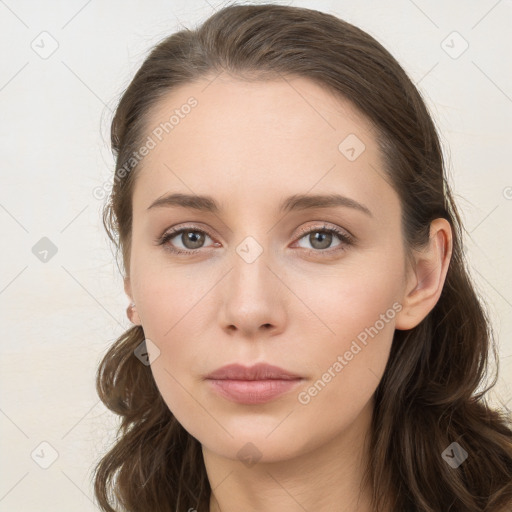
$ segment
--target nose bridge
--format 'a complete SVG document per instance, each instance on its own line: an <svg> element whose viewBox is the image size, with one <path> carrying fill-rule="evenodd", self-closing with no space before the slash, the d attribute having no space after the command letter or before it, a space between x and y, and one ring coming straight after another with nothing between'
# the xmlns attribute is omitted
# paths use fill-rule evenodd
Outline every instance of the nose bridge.
<svg viewBox="0 0 512 512"><path fill-rule="evenodd" d="M269 237L261 235L248 235L236 246L232 256L232 267L223 291L224 296L222 321L231 328L235 327L247 333L258 330L262 326L270 325L276 327L279 323L279 292L280 285L277 278L272 271L273 259L268 243Z"/></svg>
<svg viewBox="0 0 512 512"><path fill-rule="evenodd" d="M272 286L271 280L272 274L268 267L271 266L271 257L268 241L268 237L248 235L235 247L235 252L233 256L230 287L232 292L251 295L255 298L265 290L269 291Z"/></svg>

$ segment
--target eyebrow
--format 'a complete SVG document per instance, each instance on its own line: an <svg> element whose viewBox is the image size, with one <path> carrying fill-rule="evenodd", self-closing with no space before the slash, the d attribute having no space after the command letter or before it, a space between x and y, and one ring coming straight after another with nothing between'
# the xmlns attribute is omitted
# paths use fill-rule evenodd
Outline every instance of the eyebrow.
<svg viewBox="0 0 512 512"><path fill-rule="evenodd" d="M362 212L371 217L373 217L372 213L367 207L353 199L337 194L295 194L285 199L279 206L279 211L283 213L321 208L344 207L355 209ZM217 214L221 211L221 207L211 196L177 193L172 193L156 199L146 210L159 207L180 207Z"/></svg>

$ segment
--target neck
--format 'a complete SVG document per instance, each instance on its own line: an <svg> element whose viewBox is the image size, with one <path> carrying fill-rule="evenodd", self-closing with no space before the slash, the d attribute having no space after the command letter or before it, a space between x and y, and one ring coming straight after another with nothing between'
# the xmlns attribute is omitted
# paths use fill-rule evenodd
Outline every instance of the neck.
<svg viewBox="0 0 512 512"><path fill-rule="evenodd" d="M339 512L371 512L370 501L371 489L362 488L363 475L368 458L368 446L373 400L370 400L354 423L327 443L289 459L275 462L259 462L249 468L239 461L226 458L212 452L203 446L203 456L211 488L210 512L237 512L241 510L255 512L303 512L308 509L323 512L335 510Z"/></svg>

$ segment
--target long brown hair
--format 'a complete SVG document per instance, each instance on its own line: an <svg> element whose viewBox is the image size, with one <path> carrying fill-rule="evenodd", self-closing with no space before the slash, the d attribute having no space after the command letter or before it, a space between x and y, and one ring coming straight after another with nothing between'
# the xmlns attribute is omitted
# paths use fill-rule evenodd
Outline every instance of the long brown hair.
<svg viewBox="0 0 512 512"><path fill-rule="evenodd" d="M139 162L132 157L145 141L147 118L159 99L180 85L223 72L247 79L293 76L306 77L352 102L374 125L389 181L399 195L402 209L402 232L408 252L428 243L430 222L439 216L449 220L453 231L453 252L443 291L435 307L419 325L407 331L395 331L386 370L375 394L375 407L371 431L371 457L364 477L373 490L373 510L437 512L496 512L512 506L512 428L510 416L488 405L485 394L497 381L497 371L489 385L489 358L492 352L497 364L497 351L489 318L469 276L463 250L463 227L447 182L440 140L422 97L397 61L370 35L335 16L304 8L268 4L255 6L231 5L215 13L195 30L181 30L154 47L120 99L111 127L111 144L117 160L113 188L103 214L105 229L121 253L124 267L128 272L132 217L132 192ZM180 425L162 399L149 368L134 357L134 350L145 338L142 327L136 325L124 332L103 357L97 373L97 391L104 404L121 418L117 441L95 468L95 495L103 511L158 512L195 509L208 512L211 492L199 442ZM449 466L441 454L455 442L467 452L468 458L456 468Z"/></svg>

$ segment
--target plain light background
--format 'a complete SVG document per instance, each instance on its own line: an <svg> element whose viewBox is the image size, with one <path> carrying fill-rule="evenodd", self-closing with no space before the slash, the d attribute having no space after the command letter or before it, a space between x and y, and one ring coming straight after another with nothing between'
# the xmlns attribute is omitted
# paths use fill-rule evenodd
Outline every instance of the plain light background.
<svg viewBox="0 0 512 512"><path fill-rule="evenodd" d="M211 0L157 1L84 0L39 2L0 0L0 34L3 60L0 69L0 140L1 158L0 219L2 242L0 273L1 348L0 441L0 511L97 511L92 492L92 467L110 443L118 420L100 404L94 388L96 367L109 345L130 325L124 314L128 302L100 217L102 203L92 192L112 179L114 161L109 148L109 124L118 99L153 45L183 26L192 28L226 3ZM459 1L394 0L386 1L332 1L275 2L313 8L335 14L369 32L396 57L423 94L441 133L450 179L469 234L465 241L470 268L493 320L501 357L500 376L493 398L512 405L512 232L512 177L511 168L512 72L510 62L512 3L503 0ZM46 247L42 237L47 237L58 251L42 262L37 254Z"/></svg>

